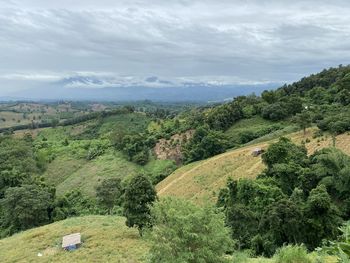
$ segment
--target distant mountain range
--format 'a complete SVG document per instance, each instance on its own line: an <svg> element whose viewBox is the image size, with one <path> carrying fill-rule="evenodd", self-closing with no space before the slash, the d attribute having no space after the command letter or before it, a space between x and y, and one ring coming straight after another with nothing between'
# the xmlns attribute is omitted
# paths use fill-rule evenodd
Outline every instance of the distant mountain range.
<svg viewBox="0 0 350 263"><path fill-rule="evenodd" d="M230 85L225 84L189 83L174 84L168 81L158 79L157 77L150 77L146 79L144 83L126 84L115 83L91 77L81 77L70 77L57 82L46 84L42 84L34 88L12 93L5 97L0 97L0 100L57 100L61 99L70 100L117 101L136 101L141 100L164 101L195 101L202 102L227 100L237 96L254 93L258 95L264 90L277 88L281 83Z"/></svg>

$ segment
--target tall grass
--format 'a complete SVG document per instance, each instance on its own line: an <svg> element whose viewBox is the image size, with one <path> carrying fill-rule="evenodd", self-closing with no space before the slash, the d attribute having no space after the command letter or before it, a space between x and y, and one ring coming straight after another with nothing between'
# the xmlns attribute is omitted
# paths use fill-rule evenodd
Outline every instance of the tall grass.
<svg viewBox="0 0 350 263"><path fill-rule="evenodd" d="M309 256L305 247L301 245L291 246L293 245L287 245L289 246L284 246L279 249L276 253L274 257L276 263L312 263L312 261Z"/></svg>

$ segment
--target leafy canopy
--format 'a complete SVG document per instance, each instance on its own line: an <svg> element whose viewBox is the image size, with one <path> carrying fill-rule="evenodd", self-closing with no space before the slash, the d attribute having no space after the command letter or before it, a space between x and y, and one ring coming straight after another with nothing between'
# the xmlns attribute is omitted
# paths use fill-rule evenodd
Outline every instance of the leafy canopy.
<svg viewBox="0 0 350 263"><path fill-rule="evenodd" d="M127 218L126 225L129 227L137 227L139 231L140 235L142 235L142 230L146 227L151 226L151 220L150 209L154 202L157 198L155 189L151 182L143 174L133 177L126 189L125 193L124 210L124 214Z"/></svg>
<svg viewBox="0 0 350 263"><path fill-rule="evenodd" d="M152 212L154 225L151 234L150 232L152 245L150 252L150 262L186 263L198 263L200 262L213 263L227 262L224 256L232 244L229 235L229 230L224 223L224 216L211 207L200 208L185 200L169 198L164 198L153 207Z"/></svg>

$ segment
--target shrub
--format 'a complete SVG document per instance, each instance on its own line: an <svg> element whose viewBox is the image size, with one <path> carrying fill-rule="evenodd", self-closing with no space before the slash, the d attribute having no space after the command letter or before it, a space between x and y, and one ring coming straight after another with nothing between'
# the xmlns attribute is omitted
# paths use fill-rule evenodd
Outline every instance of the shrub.
<svg viewBox="0 0 350 263"><path fill-rule="evenodd" d="M250 255L249 251L239 251L235 252L232 256L233 260L232 263L244 263L248 261L251 255Z"/></svg>
<svg viewBox="0 0 350 263"><path fill-rule="evenodd" d="M152 210L153 220L153 231L149 233L151 242L150 259L151 262L160 262L175 263L186 262L193 263L197 262L216 263L224 263L228 262L225 253L229 250L232 245L232 241L229 236L229 229L225 226L224 215L209 207L201 208L194 205L191 202L180 199L170 198L165 198L156 203Z"/></svg>
<svg viewBox="0 0 350 263"><path fill-rule="evenodd" d="M310 263L312 262L307 253L307 252L306 248L302 245L295 245L297 246L287 245L289 246L284 246L277 251L274 257L276 263Z"/></svg>

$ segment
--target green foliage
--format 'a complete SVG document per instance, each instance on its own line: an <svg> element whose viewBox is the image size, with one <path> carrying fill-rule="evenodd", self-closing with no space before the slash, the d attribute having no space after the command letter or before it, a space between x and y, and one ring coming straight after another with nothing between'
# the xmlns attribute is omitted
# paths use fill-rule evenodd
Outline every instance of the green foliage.
<svg viewBox="0 0 350 263"><path fill-rule="evenodd" d="M283 138L276 143L271 145L263 156L263 160L268 166L264 173L258 176L256 180L247 180L229 181L226 188L220 192L218 203L225 211L227 225L232 229L232 238L238 241L238 249L251 249L257 254L262 254L266 256L272 256L277 248L285 244L305 244L308 249L314 249L321 244L322 239L334 239L338 233L338 227L344 220L349 220L349 202L348 179L350 168L350 157L335 149L324 149L308 157L304 148L293 144L288 140Z"/></svg>
<svg viewBox="0 0 350 263"><path fill-rule="evenodd" d="M306 243L310 248L314 248L319 246L321 240L326 239L334 239L338 234L338 227L342 222L339 212L337 208L333 203L331 198L328 193L324 185L320 185L311 191L306 203L305 212L305 216L307 219L305 227L307 232L306 239Z"/></svg>
<svg viewBox="0 0 350 263"><path fill-rule="evenodd" d="M248 262L249 259L251 255L250 255L249 251L238 251L234 252L232 256L233 260L230 262L235 263L244 263Z"/></svg>
<svg viewBox="0 0 350 263"><path fill-rule="evenodd" d="M336 134L340 134L350 130L350 126L349 121L350 123L350 110L348 109L342 109L341 112L333 112L330 114L325 114L327 115L323 119L318 121L317 126L323 131L329 131L332 133Z"/></svg>
<svg viewBox="0 0 350 263"><path fill-rule="evenodd" d="M227 146L227 142L226 138L222 132L210 130L208 126L204 126L197 128L192 138L185 146L184 153L185 158L186 162L190 162L199 160L207 158L220 153L224 152Z"/></svg>
<svg viewBox="0 0 350 263"><path fill-rule="evenodd" d="M102 143L99 141L92 141L89 147L86 158L87 160L91 160L103 154L108 146L107 145Z"/></svg>
<svg viewBox="0 0 350 263"><path fill-rule="evenodd" d="M150 179L151 179L152 184L155 185L163 180L178 168L174 161L170 160L151 160L145 167L144 165L145 171L145 172Z"/></svg>
<svg viewBox="0 0 350 263"><path fill-rule="evenodd" d="M309 96L312 102L312 103L321 105L330 103L332 101L332 97L330 93L326 89L322 87L315 87L308 92L308 96Z"/></svg>
<svg viewBox="0 0 350 263"><path fill-rule="evenodd" d="M241 132L238 134L239 138L238 143L240 144L244 144L268 134L269 134L275 131L280 130L282 126L278 125L271 125L271 126L264 128L263 128L256 130L249 130L242 132Z"/></svg>
<svg viewBox="0 0 350 263"><path fill-rule="evenodd" d="M120 140L118 144L116 144L117 149L123 151L121 152L125 153L129 160L141 165L145 165L148 162L149 158L149 147L148 142L144 139L145 135L139 134L134 134L132 135L125 135L120 137L121 141Z"/></svg>
<svg viewBox="0 0 350 263"><path fill-rule="evenodd" d="M54 205L53 216L54 221L62 220L70 217L77 216L93 214L97 214L98 210L95 201L85 196L79 191L74 190L67 193L63 196L56 198Z"/></svg>
<svg viewBox="0 0 350 263"><path fill-rule="evenodd" d="M148 178L142 175L138 175L133 178L132 179L127 187L126 186L124 201L124 214L127 218L126 225L129 227L137 227L139 231L140 235L142 235L142 232L145 227L149 227L151 223L150 209L153 203L157 198L155 189L151 183Z"/></svg>
<svg viewBox="0 0 350 263"><path fill-rule="evenodd" d="M248 119L242 119L237 122L228 129L223 133L227 136L228 144L229 142L229 147L233 147L248 143L249 142L256 139L283 129L286 123L280 122L276 122L264 119L259 116L255 116Z"/></svg>
<svg viewBox="0 0 350 263"><path fill-rule="evenodd" d="M142 113L128 113L124 114L115 115L102 119L100 126L98 130L98 134L103 136L107 134L111 133L112 137L114 133L133 134L142 133L146 131L149 124L152 120L148 116Z"/></svg>
<svg viewBox="0 0 350 263"><path fill-rule="evenodd" d="M267 119L276 121L278 120L282 120L286 118L289 115L286 109L285 110L285 105L284 105L280 103L275 103L273 104L268 105L263 109L262 113L262 117L266 118Z"/></svg>
<svg viewBox="0 0 350 263"><path fill-rule="evenodd" d="M307 249L303 246L299 246L297 245L293 246L291 245L287 245L289 246L284 246L279 249L276 253L274 257L276 263L312 263L312 261L309 257L307 253Z"/></svg>
<svg viewBox="0 0 350 263"><path fill-rule="evenodd" d="M311 127L311 116L309 112L305 110L300 113L297 113L294 120L304 132L305 135L306 131L306 127L307 129L310 125Z"/></svg>
<svg viewBox="0 0 350 263"><path fill-rule="evenodd" d="M341 227L339 229L342 233L340 237L337 241L328 241L327 245L322 247L320 250L329 254L337 256L339 261L338 262L346 263L350 263L350 223L349 221Z"/></svg>
<svg viewBox="0 0 350 263"><path fill-rule="evenodd" d="M251 241L254 236L259 232L257 227L258 223L258 215L251 209L242 204L236 204L228 207L226 211L226 221L227 225L231 228L232 238L237 241L237 249L247 248L251 246Z"/></svg>
<svg viewBox="0 0 350 263"><path fill-rule="evenodd" d="M229 237L229 230L224 226L224 216L210 207L200 208L195 206L189 202L178 199L166 198L155 204L152 210L154 228L150 234L152 245L150 252L150 262L159 262L180 263L185 262L192 263L205 262L210 263L229 262L224 258L225 254L230 248L232 242Z"/></svg>
<svg viewBox="0 0 350 263"><path fill-rule="evenodd" d="M288 138L282 137L279 142L271 145L268 149L262 156L263 161L268 167L270 169L276 164L286 163L293 162L303 166L307 157L306 155L306 151L305 147L294 145Z"/></svg>
<svg viewBox="0 0 350 263"><path fill-rule="evenodd" d="M53 195L45 189L35 185L24 185L19 187L13 187L9 188L5 191L5 195L3 199L1 199L0 203L2 210L2 226L5 230L5 234L12 234L21 230L39 226L44 224L50 222L50 211L52 210L53 200Z"/></svg>
<svg viewBox="0 0 350 263"><path fill-rule="evenodd" d="M0 137L0 198L4 196L4 191L9 187L19 186L26 181L30 181L33 175L38 172L38 168L36 164L35 155L31 143L25 140L10 138L12 137ZM44 166L40 159L40 166Z"/></svg>
<svg viewBox="0 0 350 263"><path fill-rule="evenodd" d="M100 204L101 204L106 207L109 213L110 215L114 206L119 205L119 207L122 203L122 199L121 198L123 194L123 189L121 183L121 179L119 178L110 178L103 180L101 184L97 186L96 192L96 196Z"/></svg>
<svg viewBox="0 0 350 263"><path fill-rule="evenodd" d="M212 109L207 113L205 121L211 128L218 130L224 130L228 128L234 123L243 117L242 107L239 102L237 98L236 100L230 103L224 104L218 107L216 107Z"/></svg>
<svg viewBox="0 0 350 263"><path fill-rule="evenodd" d="M285 243L289 243L298 244L304 241L303 239L304 235L303 230L303 214L302 207L295 203L289 199L285 198L277 201L270 205L270 207L266 208L260 222L260 232L267 232L269 238L277 247L281 246Z"/></svg>

